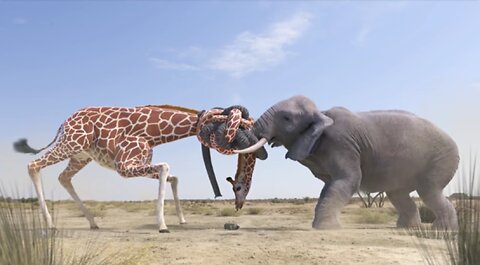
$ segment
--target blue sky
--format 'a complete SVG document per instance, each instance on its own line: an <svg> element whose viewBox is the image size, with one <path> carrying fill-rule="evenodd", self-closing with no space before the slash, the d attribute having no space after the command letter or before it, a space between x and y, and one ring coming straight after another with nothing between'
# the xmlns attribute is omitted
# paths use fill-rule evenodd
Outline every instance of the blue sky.
<svg viewBox="0 0 480 265"><path fill-rule="evenodd" d="M62 121L80 107L105 105L132 106L151 104L172 104L199 109L242 104L256 117L274 103L296 94L303 94L312 98L321 110L341 105L355 111L382 109L405 109L431 120L454 137L460 147L463 158L471 149L479 150L480 121L478 101L480 94L480 1L396 1L392 2L372 1L270 1L168 1L0 2L0 119L3 124L0 133L0 181L6 185L15 185L28 192L32 191L30 181L26 173L26 165L34 156L13 153L11 143L20 137L28 137L32 146L41 147L50 142ZM285 149L268 149L270 159L258 162L249 198L294 197L317 197L324 183L312 177L307 168L284 158ZM156 198L158 183L147 178L125 179L92 163L73 179L81 199L114 200L139 200ZM201 160L200 145L194 137L157 147L154 162L169 162L173 174L180 176L180 197L201 199L214 197ZM224 177L234 175L236 157L213 154L214 164L225 199L234 195ZM47 197L58 199L69 198L56 179L65 166L63 163L43 170L43 178Z"/></svg>

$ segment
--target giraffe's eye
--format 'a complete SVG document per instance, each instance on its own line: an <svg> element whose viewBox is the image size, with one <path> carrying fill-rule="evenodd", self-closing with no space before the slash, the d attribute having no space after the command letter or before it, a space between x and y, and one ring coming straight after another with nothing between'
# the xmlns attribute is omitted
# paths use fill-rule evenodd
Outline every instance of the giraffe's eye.
<svg viewBox="0 0 480 265"><path fill-rule="evenodd" d="M235 186L235 191L240 191L241 190L241 186L237 186L236 188Z"/></svg>

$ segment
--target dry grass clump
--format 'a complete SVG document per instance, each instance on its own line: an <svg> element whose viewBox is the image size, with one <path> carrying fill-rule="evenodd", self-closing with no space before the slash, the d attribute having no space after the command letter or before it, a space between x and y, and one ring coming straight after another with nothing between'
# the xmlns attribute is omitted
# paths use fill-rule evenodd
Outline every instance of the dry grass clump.
<svg viewBox="0 0 480 265"><path fill-rule="evenodd" d="M473 195L479 193L478 171L476 171L477 161L476 157L471 157L469 170L464 169L458 174L459 182L459 189L462 194L466 194L466 196L458 196L455 200L458 218L458 231L433 230L424 226L414 229L407 230L408 233L414 235L418 238L417 245L422 252L425 262L430 265L442 264L463 265L476 265L480 264L480 206L479 199ZM447 250L443 255L438 255L438 252L434 251L425 238L434 238L442 240Z"/></svg>
<svg viewBox="0 0 480 265"><path fill-rule="evenodd" d="M232 208L224 208L220 210L217 215L222 217L231 216L240 216L240 211L238 211Z"/></svg>
<svg viewBox="0 0 480 265"><path fill-rule="evenodd" d="M3 190L0 187L0 264L11 265L85 265L108 264L120 265L135 264L136 257L131 256L126 258L121 258L116 254L106 256L101 254L104 249L95 245L93 240L80 250L74 253L66 253L63 249L63 231L54 229L48 229L41 218L41 214L36 206L34 202L23 203L18 200L9 200L5 199ZM50 205L49 209L53 209L52 214L55 214L54 205Z"/></svg>
<svg viewBox="0 0 480 265"><path fill-rule="evenodd" d="M258 215L262 213L263 213L264 209L260 208L247 208L246 210L246 214L251 215Z"/></svg>
<svg viewBox="0 0 480 265"><path fill-rule="evenodd" d="M102 218L106 216L107 210L105 205L100 203L97 203L92 206L93 205L86 205L87 209L91 212L94 217ZM75 204L75 210L72 211L76 211L79 213L75 216L78 217L85 217L85 216Z"/></svg>
<svg viewBox="0 0 480 265"><path fill-rule="evenodd" d="M393 221L395 218L394 212L388 209L376 208L360 208L359 210L355 212L355 216L354 219L356 223L365 224L385 224Z"/></svg>
<svg viewBox="0 0 480 265"><path fill-rule="evenodd" d="M123 202L121 205L117 206L119 208L125 210L125 211L134 213L137 212L148 211L152 209L153 208L154 210L156 206L154 202L150 201L140 202L141 201L138 201L134 202Z"/></svg>

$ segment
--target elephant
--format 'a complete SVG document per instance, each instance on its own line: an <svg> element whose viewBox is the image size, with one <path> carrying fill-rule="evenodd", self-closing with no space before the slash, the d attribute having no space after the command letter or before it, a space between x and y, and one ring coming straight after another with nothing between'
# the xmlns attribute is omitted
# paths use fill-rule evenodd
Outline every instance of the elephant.
<svg viewBox="0 0 480 265"><path fill-rule="evenodd" d="M343 107L334 107L325 111L319 111L312 99L299 95L276 103L265 111L255 123L252 129L259 141L248 148L235 151L239 153L253 152L267 143L273 147L284 146L288 151L285 157L298 162L310 169L314 176L325 183L315 208L315 212L312 227L316 229L327 229L341 227L338 219L342 208L351 198L354 193L359 190L370 192L385 192L398 214L397 227L412 227L419 226L421 222L418 208L409 193L416 191L427 207L433 211L436 217L432 227L439 229L458 229L456 210L441 192L454 176L459 162L458 148L453 139L432 123L409 112L397 110L390 110L359 112L353 112Z"/></svg>

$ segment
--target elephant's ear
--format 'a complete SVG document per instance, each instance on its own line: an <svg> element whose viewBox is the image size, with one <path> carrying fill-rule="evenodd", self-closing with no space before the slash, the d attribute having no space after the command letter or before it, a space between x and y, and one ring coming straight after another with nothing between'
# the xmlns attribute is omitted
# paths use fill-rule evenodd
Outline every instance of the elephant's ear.
<svg viewBox="0 0 480 265"><path fill-rule="evenodd" d="M313 116L314 116L312 122L308 128L300 135L293 145L286 154L286 158L289 158L295 161L300 161L306 158L312 153L316 143L322 134L325 128L332 125L334 122L332 119L319 111L316 111Z"/></svg>

